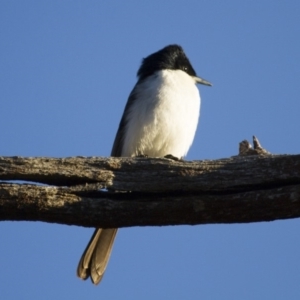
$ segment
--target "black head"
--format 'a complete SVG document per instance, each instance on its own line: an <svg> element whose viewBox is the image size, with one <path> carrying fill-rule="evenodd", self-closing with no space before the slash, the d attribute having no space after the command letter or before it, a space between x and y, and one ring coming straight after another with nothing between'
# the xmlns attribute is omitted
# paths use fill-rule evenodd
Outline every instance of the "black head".
<svg viewBox="0 0 300 300"><path fill-rule="evenodd" d="M142 64L138 71L137 75L138 75L139 79L142 79L155 73L156 71L168 69L173 70L181 70L192 76L196 76L196 73L191 64L189 60L185 54L182 48L178 45L170 45L154 53L143 59Z"/></svg>

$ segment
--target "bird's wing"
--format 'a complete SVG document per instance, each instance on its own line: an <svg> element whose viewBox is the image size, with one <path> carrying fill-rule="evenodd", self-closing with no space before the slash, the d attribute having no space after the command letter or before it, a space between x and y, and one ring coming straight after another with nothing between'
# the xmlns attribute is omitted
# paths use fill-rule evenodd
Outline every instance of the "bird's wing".
<svg viewBox="0 0 300 300"><path fill-rule="evenodd" d="M126 127L128 120L126 119L134 103L137 99L136 90L137 85L138 87L139 81L135 86L130 94L125 107L119 126L114 142L111 153L111 156L116 157L121 157L123 148L125 135L126 131Z"/></svg>

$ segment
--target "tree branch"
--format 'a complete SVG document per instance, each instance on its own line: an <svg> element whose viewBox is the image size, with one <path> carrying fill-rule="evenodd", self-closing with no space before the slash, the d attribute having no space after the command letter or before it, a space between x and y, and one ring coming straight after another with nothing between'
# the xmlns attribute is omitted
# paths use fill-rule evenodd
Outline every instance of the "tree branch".
<svg viewBox="0 0 300 300"><path fill-rule="evenodd" d="M99 158L95 157L45 158L0 157L0 220L22 220L41 221L90 227L119 227L157 225L228 223L267 221L279 219L295 218L300 216L300 155L271 155L258 144L254 148L247 146L244 141L240 146L240 156L217 160L193 161L177 161L161 158ZM17 180L34 182L37 184L8 183L12 180Z"/></svg>

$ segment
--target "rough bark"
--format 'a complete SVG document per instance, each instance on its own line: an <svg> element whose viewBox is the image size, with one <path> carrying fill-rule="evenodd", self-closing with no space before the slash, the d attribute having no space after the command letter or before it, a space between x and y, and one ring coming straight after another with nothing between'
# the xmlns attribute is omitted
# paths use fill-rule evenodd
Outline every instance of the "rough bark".
<svg viewBox="0 0 300 300"><path fill-rule="evenodd" d="M249 156L237 156L226 159L198 161L177 161L161 158L100 158L96 157L42 158L0 157L0 220L22 220L41 221L90 227L118 227L158 225L229 223L266 221L300 217L300 155L253 155L253 148ZM29 181L36 184L10 183L11 180Z"/></svg>

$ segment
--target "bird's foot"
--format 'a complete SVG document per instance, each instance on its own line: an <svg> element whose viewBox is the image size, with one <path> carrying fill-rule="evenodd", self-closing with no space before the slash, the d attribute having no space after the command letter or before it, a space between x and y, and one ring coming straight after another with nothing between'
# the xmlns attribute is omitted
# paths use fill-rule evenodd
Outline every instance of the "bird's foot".
<svg viewBox="0 0 300 300"><path fill-rule="evenodd" d="M167 155L163 157L169 159L176 161L179 161L183 159L174 156L170 154Z"/></svg>
<svg viewBox="0 0 300 300"><path fill-rule="evenodd" d="M140 154L135 157L139 158L148 158L148 155L146 154Z"/></svg>

